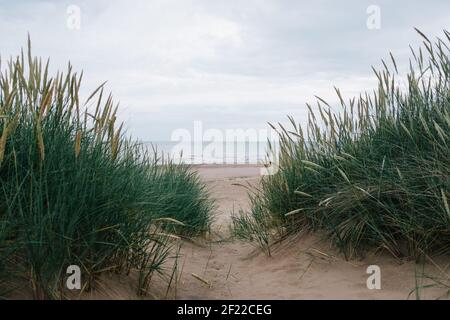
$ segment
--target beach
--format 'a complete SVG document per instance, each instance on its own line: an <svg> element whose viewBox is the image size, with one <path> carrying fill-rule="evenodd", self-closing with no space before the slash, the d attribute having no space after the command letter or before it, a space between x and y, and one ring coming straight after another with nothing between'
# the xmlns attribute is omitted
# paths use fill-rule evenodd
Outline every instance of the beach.
<svg viewBox="0 0 450 320"><path fill-rule="evenodd" d="M420 278L421 266L410 260L399 260L382 251L370 251L364 259L346 261L342 255L318 234L307 234L286 240L274 246L272 256L267 258L257 247L229 238L230 214L240 209L248 210L249 202L245 186L256 186L260 180L259 165L196 165L195 168L207 185L217 202L210 240L183 241L179 263L182 267L174 298L180 299L409 299L417 299L414 289L417 283L424 285L426 280ZM429 275L442 276L449 274L449 258L437 257L426 263L425 273ZM366 269L371 265L378 265L381 271L381 289L368 289L366 283L369 276ZM434 299L445 293L439 288L420 290L420 299Z"/></svg>
<svg viewBox="0 0 450 320"><path fill-rule="evenodd" d="M176 278L167 289L167 281L155 276L152 281L148 294L143 297L136 294L135 285L139 276L135 271L126 276L104 273L96 282L94 290L79 295L76 291L71 298L92 299L215 299L393 299L439 299L446 293L446 288L433 287L420 291L418 297L414 290L417 285L427 285L427 279L422 278L422 274L448 280L450 271L450 257L434 257L425 263L425 268L410 259L397 259L383 251L369 251L363 259L346 260L343 255L319 234L302 234L285 240L272 246L272 254L269 258L257 246L232 238L230 232L231 214L240 210L249 210L250 206L247 191L248 186L257 186L260 180L260 165L195 165L194 168L206 184L212 196L216 201L215 215L210 234L206 236L180 240L181 248L178 253ZM379 266L381 271L381 288L369 290L367 286L368 273L367 268L374 265ZM9 298L16 299L31 299L31 293L26 290L19 290ZM173 269L173 259L165 268L169 275Z"/></svg>

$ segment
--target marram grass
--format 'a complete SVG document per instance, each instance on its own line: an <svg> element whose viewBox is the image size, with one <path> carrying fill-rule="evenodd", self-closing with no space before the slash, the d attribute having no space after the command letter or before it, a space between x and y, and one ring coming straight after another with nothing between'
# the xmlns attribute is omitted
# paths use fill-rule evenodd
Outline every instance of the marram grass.
<svg viewBox="0 0 450 320"><path fill-rule="evenodd" d="M270 246L268 236L276 233L278 237L301 231L324 231L332 241L348 258L362 254L370 248L384 248L396 257L407 256L417 257L429 253L450 254L450 66L449 53L450 32L444 31L445 38L433 42L419 32L423 39L423 47L412 53L409 72L405 78L406 88L398 86L397 62L391 54L388 62L382 61L385 69L374 72L379 81L377 90L346 101L337 88L336 90L341 105L335 113L325 100L318 97L316 106L309 105L308 125L305 130L291 118L292 128L279 127L280 147L279 171L275 175L263 177L261 191L251 195L253 208L249 215L242 214L234 217L235 235L245 239L256 240L266 250Z"/></svg>
<svg viewBox="0 0 450 320"><path fill-rule="evenodd" d="M1 66L0 87L0 292L17 289L15 284L24 283L33 293L35 298L60 298L65 296L66 267L77 264L82 270L83 290L90 290L100 274L106 271L121 273L138 270L140 275L138 293L145 294L152 273L164 273L164 265L175 242L172 232L194 235L208 231L212 204L205 189L194 172L188 167L157 159L154 154L150 154L138 143L126 138L116 119L117 106L113 102L111 95L105 95L103 84L83 103L79 96L82 74L74 73L70 64L66 73L58 72L55 77L49 74L48 63L32 56L29 44L27 53L11 59Z"/></svg>

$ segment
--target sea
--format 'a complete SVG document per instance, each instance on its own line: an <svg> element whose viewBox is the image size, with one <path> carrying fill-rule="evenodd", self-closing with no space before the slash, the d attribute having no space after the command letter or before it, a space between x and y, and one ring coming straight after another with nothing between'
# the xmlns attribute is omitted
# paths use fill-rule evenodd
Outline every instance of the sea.
<svg viewBox="0 0 450 320"><path fill-rule="evenodd" d="M171 158L174 161L189 164L265 164L274 152L269 150L276 150L278 144L274 142L270 144L266 141L232 141L194 142L154 141L152 142L145 142L146 147L151 151L156 153L159 157Z"/></svg>

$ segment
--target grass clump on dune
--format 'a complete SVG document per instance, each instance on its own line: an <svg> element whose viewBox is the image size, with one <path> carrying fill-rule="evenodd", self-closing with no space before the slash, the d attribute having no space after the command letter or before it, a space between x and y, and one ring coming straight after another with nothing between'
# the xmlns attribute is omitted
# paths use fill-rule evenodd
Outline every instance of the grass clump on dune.
<svg viewBox="0 0 450 320"><path fill-rule="evenodd" d="M280 144L279 171L275 174L262 179L261 191L252 196L253 210L250 215L234 217L237 235L253 232L256 238L266 237L267 229L275 229L282 235L303 231L325 230L331 240L348 258L364 253L368 248L384 248L395 256L418 256L432 252L444 254L450 253L450 72L449 48L450 33L445 31L445 40L438 39L433 43L419 32L423 38L423 47L417 52L413 51L409 71L402 87L398 83L397 63L391 54L389 62L383 61L384 69L380 71L374 70L379 82L376 90L345 102L340 92L336 89L340 102L340 108L336 112L324 99L318 98L316 112L309 106L308 124L305 131L291 119L293 129L279 128Z"/></svg>
<svg viewBox="0 0 450 320"><path fill-rule="evenodd" d="M175 224L165 227L167 229L183 236L193 236L209 232L214 204L209 198L209 192L204 184L200 182L198 174L187 165L181 165L175 164L169 161L165 165L153 178L155 182L149 187L151 196L154 199L153 204L155 217L159 217L163 218L168 217L173 218L183 223L183 225Z"/></svg>
<svg viewBox="0 0 450 320"><path fill-rule="evenodd" d="M21 279L28 284L35 298L59 298L65 295L66 268L70 265L77 265L81 268L84 291L92 287L100 274L106 271L122 273L137 269L140 273L139 295L145 293L151 274L164 271L164 262L169 256L174 237L168 229L195 235L208 230L211 203L196 175L188 167L158 160L139 144L125 137L116 121L117 105L113 104L112 95L106 96L102 85L83 104L78 94L82 76L73 72L70 64L65 74L50 75L48 65L33 56L29 47L28 52L8 61L0 76L0 289L9 289ZM175 230L171 225L179 225Z"/></svg>

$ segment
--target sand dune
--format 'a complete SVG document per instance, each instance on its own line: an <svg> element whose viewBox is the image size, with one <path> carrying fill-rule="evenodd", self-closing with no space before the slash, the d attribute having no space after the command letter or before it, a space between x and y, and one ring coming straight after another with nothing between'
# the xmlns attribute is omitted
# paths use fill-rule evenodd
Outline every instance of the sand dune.
<svg viewBox="0 0 450 320"><path fill-rule="evenodd" d="M206 241L201 244L183 243L181 263L183 267L180 281L177 287L176 298L181 299L399 299L416 298L415 293L410 294L416 286L416 268L419 276L423 270L412 261L399 261L385 253L381 252L370 254L363 260L346 261L340 254L318 235L306 235L285 241L276 247L272 257L267 257L249 244L227 238L231 212L240 208L247 209L249 205L245 188L235 184L257 184L260 178L258 166L235 166L198 166L201 177L208 185L217 201L218 207L211 242ZM450 264L449 258L433 258L438 266L428 263L425 270L426 274L442 277L450 278ZM368 276L366 270L369 265L378 265L381 269L381 290L368 290L366 283ZM420 291L420 298L438 298L447 291L442 288L431 288ZM417 277L418 284L425 284L426 280Z"/></svg>
<svg viewBox="0 0 450 320"><path fill-rule="evenodd" d="M230 217L233 210L248 209L249 205L247 194L243 185L257 185L259 181L259 166L225 166L209 165L196 167L202 178L210 188L212 195L217 201L216 217L210 238L182 242L181 257L177 260L180 269L178 282L167 293L167 283L156 278L152 283L152 292L145 298L154 299L168 298L186 299L415 299L416 282L423 285L428 283L426 279L419 278L424 273L443 279L450 279L450 257L433 257L433 263L427 263L423 272L421 266L409 260L400 261L382 252L369 254L365 259L347 261L319 235L302 235L284 241L273 248L272 257L267 257L257 248L247 243L230 239L229 234ZM93 299L140 299L135 290L137 275L132 273L128 276L120 276L109 274L103 275L94 290L72 298ZM381 290L369 290L365 284L369 275L366 272L368 265L378 265L381 269ZM420 299L432 299L442 298L449 288L432 287L420 291ZM17 299L31 299L31 292L19 291L10 298Z"/></svg>

